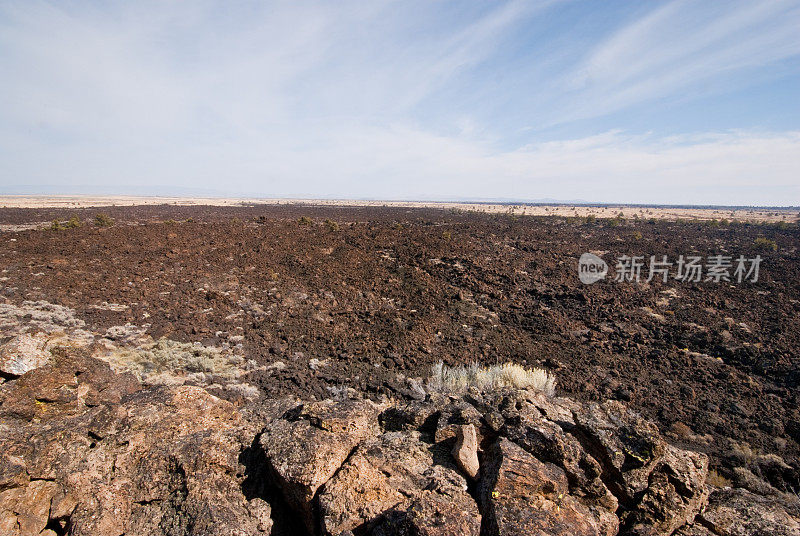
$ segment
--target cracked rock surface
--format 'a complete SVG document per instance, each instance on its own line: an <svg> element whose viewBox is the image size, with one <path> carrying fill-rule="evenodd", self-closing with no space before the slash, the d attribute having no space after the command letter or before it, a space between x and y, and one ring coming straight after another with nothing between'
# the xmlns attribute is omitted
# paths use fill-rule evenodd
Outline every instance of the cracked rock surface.
<svg viewBox="0 0 800 536"><path fill-rule="evenodd" d="M197 385L146 386L129 373L115 373L105 361L67 350L53 354L46 364L0 384L0 535L256 535L261 534L486 536L528 534L571 535L800 535L800 505L792 494L761 495L741 488L717 488L708 483L708 457L669 444L652 424L619 402L581 404L567 398L549 398L535 391L505 389L485 393L473 389L458 395L432 393L413 401L368 400L352 389L327 400L259 399L236 405ZM476 451L477 467L458 459L466 442Z"/></svg>

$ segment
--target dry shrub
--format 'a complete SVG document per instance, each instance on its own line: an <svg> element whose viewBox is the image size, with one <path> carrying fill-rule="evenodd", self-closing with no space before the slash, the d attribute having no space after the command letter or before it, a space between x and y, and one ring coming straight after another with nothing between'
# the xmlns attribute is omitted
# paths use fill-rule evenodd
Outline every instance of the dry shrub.
<svg viewBox="0 0 800 536"><path fill-rule="evenodd" d="M427 386L433 390L454 393L462 392L471 387L484 391L507 387L537 390L548 396L553 396L555 387L555 378L545 370L536 368L528 369L516 364L508 363L486 367L482 367L476 362L467 366L449 367L438 361L432 368L432 373Z"/></svg>
<svg viewBox="0 0 800 536"><path fill-rule="evenodd" d="M195 345L191 343L184 343L162 338L152 343L136 348L122 348L103 358L117 369L131 370L140 380L146 381L149 376L165 373L181 375L187 373L205 373L222 375L225 379L233 379L237 377L239 372L238 363L241 359L231 355L219 348Z"/></svg>

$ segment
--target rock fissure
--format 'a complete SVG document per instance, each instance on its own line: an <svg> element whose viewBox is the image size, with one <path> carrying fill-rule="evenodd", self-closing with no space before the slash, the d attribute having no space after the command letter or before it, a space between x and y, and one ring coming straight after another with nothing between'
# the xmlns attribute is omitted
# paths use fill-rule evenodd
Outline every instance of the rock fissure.
<svg viewBox="0 0 800 536"><path fill-rule="evenodd" d="M727 536L733 522L781 536L796 534L796 510L742 489L709 491L706 481L708 458L666 443L656 428L620 403L586 404L512 389L458 396L431 396L411 402L373 402L353 393L334 399L305 402L288 399L262 399L248 407L238 407L197 386L143 386L129 375L113 373L105 363L87 357L66 355L1 386L0 418L6 427L0 443L4 471L0 473L0 508L3 533L87 536L97 534L244 535L363 535L490 536L532 534L611 536L617 533L644 536ZM81 390L98 405L94 409L69 396L47 405L36 403L74 380L76 370L81 371Z"/></svg>

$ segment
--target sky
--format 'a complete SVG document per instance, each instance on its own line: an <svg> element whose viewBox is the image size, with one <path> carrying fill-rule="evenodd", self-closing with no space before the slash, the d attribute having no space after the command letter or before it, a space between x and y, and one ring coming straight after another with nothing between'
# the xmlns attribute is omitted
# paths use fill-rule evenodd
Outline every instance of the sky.
<svg viewBox="0 0 800 536"><path fill-rule="evenodd" d="M187 195L409 200L554 200L618 203L748 205L786 206L800 204L800 0L542 1L399 0L327 1L76 1L0 0L0 194L77 194Z"/></svg>

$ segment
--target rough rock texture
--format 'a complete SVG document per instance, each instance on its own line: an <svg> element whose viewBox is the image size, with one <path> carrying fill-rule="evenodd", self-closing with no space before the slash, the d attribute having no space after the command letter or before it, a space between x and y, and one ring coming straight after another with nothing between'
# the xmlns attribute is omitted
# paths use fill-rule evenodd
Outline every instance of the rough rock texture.
<svg viewBox="0 0 800 536"><path fill-rule="evenodd" d="M0 346L0 372L10 376L20 376L29 371L42 366L48 362L51 356L50 352L45 349L45 341L41 338L32 336L28 334L23 334L14 337Z"/></svg>
<svg viewBox="0 0 800 536"><path fill-rule="evenodd" d="M2 386L0 413L0 451L2 455L0 478L0 533L11 535L39 534L46 529L74 535L218 534L222 535L270 533L269 505L260 500L246 501L241 489L238 459L244 440L250 433L235 407L195 387L142 389L130 374L114 374L106 363L91 358L55 356L52 362Z"/></svg>
<svg viewBox="0 0 800 536"><path fill-rule="evenodd" d="M487 517L486 534L508 536L520 534L584 535L615 534L617 528L613 525L602 528L603 521L578 500L569 494L568 480L564 471L556 465L544 463L505 438L501 438L489 449L479 492L484 513Z"/></svg>
<svg viewBox="0 0 800 536"><path fill-rule="evenodd" d="M548 398L536 392L509 389L486 393L473 390L457 397L434 394L425 399L389 406L378 417L382 434L354 416L365 411L372 419L375 407L363 401L327 402L298 407L267 427L260 440L291 506L304 516L311 529L327 534L406 534L431 533L530 534L669 534L692 523L707 501L706 478L709 463L705 455L679 449L665 442L655 427L619 403L581 405L565 398ZM350 424L346 427L325 426L312 408L324 408L326 417ZM470 493L467 479L477 475L477 488Z"/></svg>
<svg viewBox="0 0 800 536"><path fill-rule="evenodd" d="M378 414L382 408L370 401L345 399L336 401L331 400L301 404L270 424L261 437L261 443L266 453L272 472L284 494L288 503L302 514L309 531L313 531L315 524L312 502L319 487L329 480L351 453L352 449L362 441L378 432Z"/></svg>
<svg viewBox="0 0 800 536"><path fill-rule="evenodd" d="M703 454L680 450L667 444L660 435L656 427L618 402L610 401L602 404L592 404L574 413L577 424L575 431L588 451L598 460L604 471L603 479L625 508L622 521L626 530L636 534L669 534L679 527L691 521L704 505L707 497L705 482L708 470L708 458Z"/></svg>
<svg viewBox="0 0 800 536"><path fill-rule="evenodd" d="M0 384L0 535L245 535L271 534L485 536L507 534L736 536L800 534L800 506L794 496L774 490L769 497L741 489L717 489L706 486L707 456L669 445L655 427L617 401L584 405L565 398L548 398L536 392L508 389L448 396L437 393L406 403L372 402L351 391L334 399L306 402L287 398L255 401L239 407L196 386L143 386L131 373L115 373L107 363L67 350L51 352L48 363Z"/></svg>
<svg viewBox="0 0 800 536"><path fill-rule="evenodd" d="M476 430L474 425L469 424L460 426L456 438L456 442L453 449L453 455L458 465L464 473L472 479L476 479L479 473L478 444Z"/></svg>
<svg viewBox="0 0 800 536"><path fill-rule="evenodd" d="M754 494L744 489L724 489L716 491L711 495L708 505L699 517L699 521L714 534L724 536L767 535L774 536L795 536L800 535L800 518L790 515L787 511L778 501Z"/></svg>
<svg viewBox="0 0 800 536"><path fill-rule="evenodd" d="M413 529L409 534L468 535L479 535L481 520L477 505L467 492L467 481L455 470L446 451L438 452L419 439L419 433L388 432L359 446L353 454L319 494L319 507L323 530L330 534L340 534L358 529L366 529L381 523L385 533L390 526L406 526Z"/></svg>
<svg viewBox="0 0 800 536"><path fill-rule="evenodd" d="M619 502L603 481L603 469L600 464L571 432L575 431L573 412L582 411L583 407L566 398L549 399L538 393L518 391L500 393L474 394L472 399L484 412L484 420L493 422L498 434L508 438L539 459L556 465L564 469L574 493L596 507L615 512Z"/></svg>

